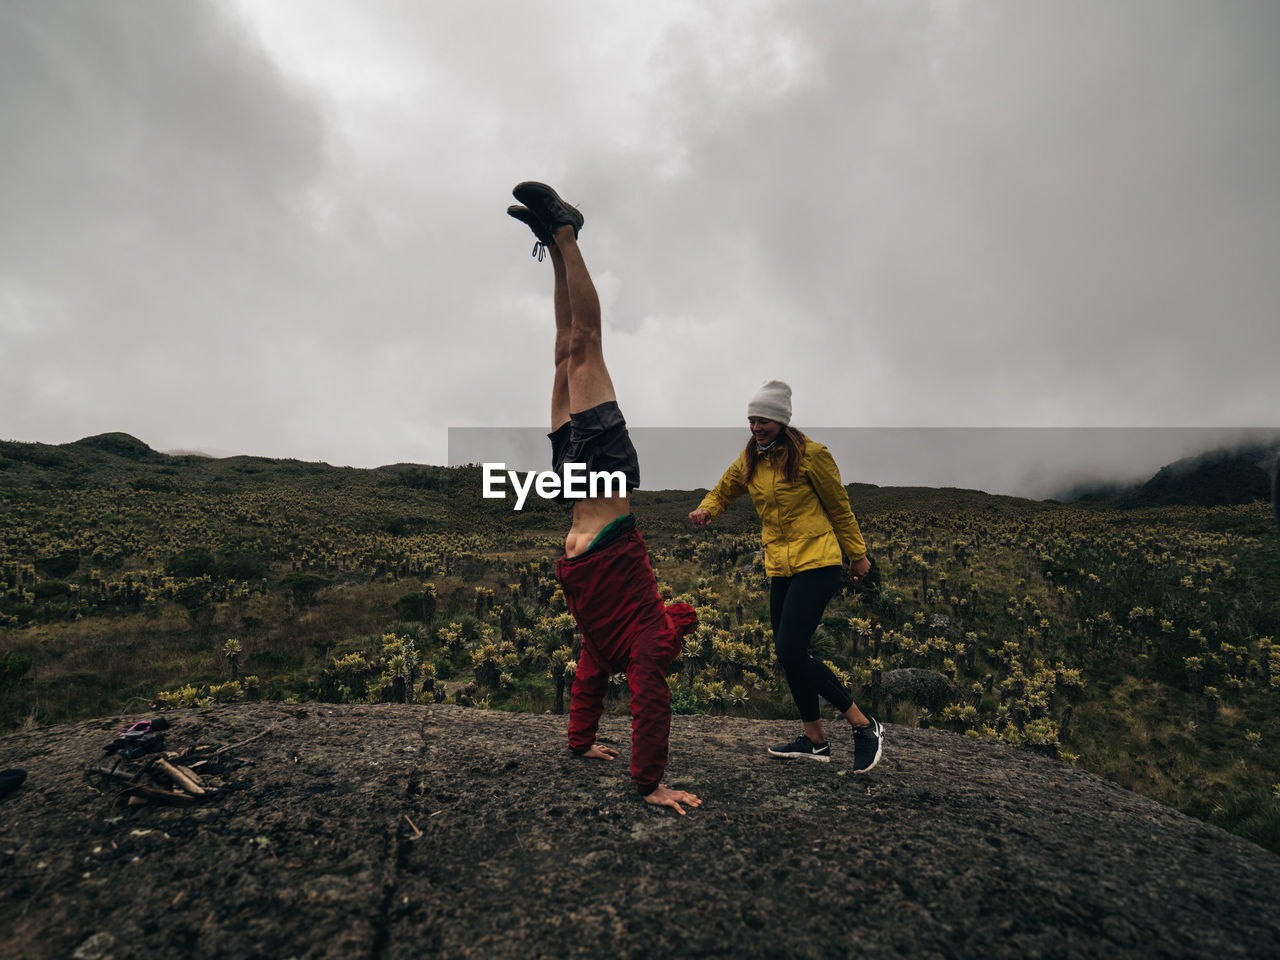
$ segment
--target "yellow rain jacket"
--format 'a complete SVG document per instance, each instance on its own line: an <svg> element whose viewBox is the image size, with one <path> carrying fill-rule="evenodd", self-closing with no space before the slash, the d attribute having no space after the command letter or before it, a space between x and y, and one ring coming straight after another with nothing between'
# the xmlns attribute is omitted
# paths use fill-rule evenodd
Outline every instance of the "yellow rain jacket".
<svg viewBox="0 0 1280 960"><path fill-rule="evenodd" d="M745 451L725 473L716 488L709 492L698 507L716 517L745 492L750 494L762 523L766 575L787 577L811 569L842 563L841 549L850 561L866 556L865 544L833 458L825 446L806 437L798 482L789 484L785 476L785 454L780 445L758 459L756 472L749 485L742 482Z"/></svg>

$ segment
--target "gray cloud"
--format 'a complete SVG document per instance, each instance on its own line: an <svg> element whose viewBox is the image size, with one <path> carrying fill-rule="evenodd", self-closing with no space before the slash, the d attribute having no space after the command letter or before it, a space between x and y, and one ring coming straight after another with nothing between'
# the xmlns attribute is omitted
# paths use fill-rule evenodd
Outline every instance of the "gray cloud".
<svg viewBox="0 0 1280 960"><path fill-rule="evenodd" d="M816 361L805 331L829 345L823 376L808 378L826 422L863 422L862 400L871 423L1205 424L1258 421L1272 415L1250 404L1277 336L1267 308L1278 290L1264 263L1280 251L1276 198L1268 171L1277 159L1277 114L1258 93L1280 80L1262 37L1274 37L1278 18L1262 6L1004 4L935 19L923 7L807 6L812 22L777 26L803 33L808 75L778 98L727 121L690 125L696 169L653 216L695 224L693 244L723 248L716 231L745 231L754 272L752 290L774 314L775 356L802 368ZM656 274L645 287L663 290ZM766 319L747 316L749 330Z"/></svg>
<svg viewBox="0 0 1280 960"><path fill-rule="evenodd" d="M1276 352L1280 207L1271 172L1280 166L1276 6L1264 3L657 3L634 9L589 5L334 3L321 5L9 3L0 14L0 121L7 132L0 221L0 433L53 443L104 430L129 430L158 447L206 447L363 465L446 459L446 427L543 426L550 380L550 268L524 257L533 237L503 215L511 184L526 177L554 181L588 216L582 242L606 308L606 349L627 417L639 427L739 424L747 395L768 375L791 380L801 426L1271 426L1280 391L1267 365Z"/></svg>
<svg viewBox="0 0 1280 960"><path fill-rule="evenodd" d="M286 334L287 287L303 281L310 238L301 213L306 187L324 166L324 126L316 109L295 93L234 20L202 4L83 4L39 2L6 5L0 35L0 123L6 131L5 171L0 188L5 214L0 243L5 406L26 438L59 441L102 430L127 429L145 436L178 436L184 423L225 421L252 429L251 403L238 393L262 346Z"/></svg>

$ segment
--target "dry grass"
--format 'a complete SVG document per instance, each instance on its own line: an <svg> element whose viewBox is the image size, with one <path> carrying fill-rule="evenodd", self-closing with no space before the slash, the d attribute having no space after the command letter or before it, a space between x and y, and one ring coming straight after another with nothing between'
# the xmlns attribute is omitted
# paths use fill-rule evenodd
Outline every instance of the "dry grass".
<svg viewBox="0 0 1280 960"><path fill-rule="evenodd" d="M9 631L5 646L15 654L31 657L34 663L24 685L24 702L5 717L10 727L64 722L149 705L159 692L189 684L218 683L230 678L222 644L231 636L242 642L241 673L255 673L267 684L280 677L317 676L331 655L369 646L394 620L394 603L401 595L421 586L416 580L339 586L321 593L313 606L299 606L281 595L255 596L246 602L219 604L210 618L194 623L182 608L171 604L156 612L33 626Z"/></svg>

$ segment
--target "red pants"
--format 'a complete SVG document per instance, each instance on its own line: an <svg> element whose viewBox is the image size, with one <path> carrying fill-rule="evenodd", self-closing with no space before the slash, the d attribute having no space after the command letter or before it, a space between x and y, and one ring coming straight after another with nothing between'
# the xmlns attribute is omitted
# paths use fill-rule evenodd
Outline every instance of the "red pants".
<svg viewBox="0 0 1280 960"><path fill-rule="evenodd" d="M633 735L631 769L632 779L642 796L652 792L661 781L666 766L670 721L670 695L665 672L680 654L682 637L697 625L693 608L683 602L665 606L658 592L646 546L638 530L633 529L612 542L574 558L562 557L557 564L557 577L583 638L571 695L569 747L582 754L594 743L610 675L625 671L630 689Z"/></svg>

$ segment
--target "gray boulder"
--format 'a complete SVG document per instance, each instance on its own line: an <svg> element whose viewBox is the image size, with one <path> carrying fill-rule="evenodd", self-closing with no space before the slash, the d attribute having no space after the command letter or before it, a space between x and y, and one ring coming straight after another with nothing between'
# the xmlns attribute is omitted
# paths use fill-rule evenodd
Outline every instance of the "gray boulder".
<svg viewBox="0 0 1280 960"><path fill-rule="evenodd" d="M935 712L957 699L957 689L951 680L941 673L921 668L900 668L885 673L882 678L882 691L892 701L906 701Z"/></svg>

